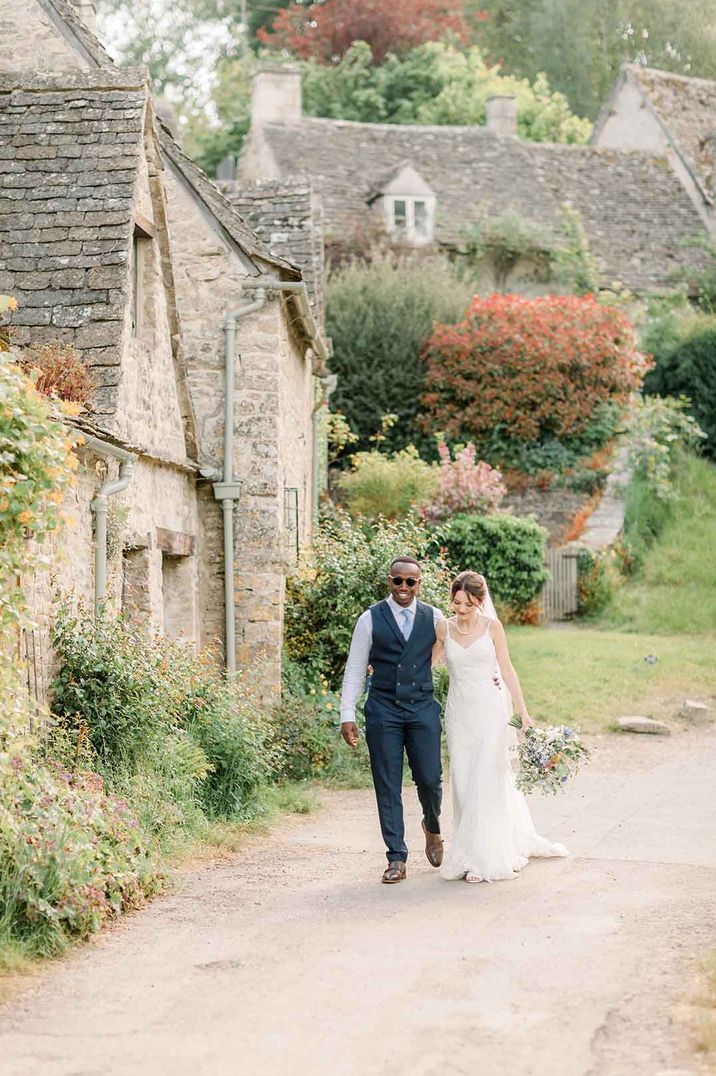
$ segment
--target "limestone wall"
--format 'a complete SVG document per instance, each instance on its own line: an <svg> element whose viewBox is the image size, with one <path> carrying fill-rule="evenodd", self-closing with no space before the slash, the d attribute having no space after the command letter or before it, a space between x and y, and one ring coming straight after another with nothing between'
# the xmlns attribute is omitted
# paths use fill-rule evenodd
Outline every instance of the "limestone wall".
<svg viewBox="0 0 716 1076"><path fill-rule="evenodd" d="M252 676L271 694L279 689L286 554L284 492L286 486L298 488L301 541L309 535L312 461L311 409L313 392L310 365L290 336L287 301L272 296L261 310L237 321L235 370L234 473L241 491L234 518L237 665L252 669ZM225 323L226 315L251 301L241 286L252 268L207 218L205 211L170 166L166 172L167 200L177 302L189 390L197 423L198 456L202 466L221 470L223 454ZM201 549L200 582L202 633L208 639L224 631L222 511L208 487L201 492Z"/></svg>
<svg viewBox="0 0 716 1076"><path fill-rule="evenodd" d="M107 606L147 620L147 624L162 633L196 642L199 638L198 577L198 513L193 474L139 457L128 489L109 499ZM23 577L22 586L31 620L35 623L26 650L35 650L35 680L45 685L51 680L53 662L50 645L50 633L55 603L65 598L82 604L89 614L94 607L94 544L92 502L102 483L117 476L118 462L86 447L79 447L81 465L61 507L65 524L50 536L39 549L50 565Z"/></svg>
<svg viewBox="0 0 716 1076"><path fill-rule="evenodd" d="M85 69L89 64L66 37L62 35L49 15L37 4L22 0L2 0L0 7L0 40L11 43L9 48L0 48L0 72L21 71L29 70L43 72Z"/></svg>

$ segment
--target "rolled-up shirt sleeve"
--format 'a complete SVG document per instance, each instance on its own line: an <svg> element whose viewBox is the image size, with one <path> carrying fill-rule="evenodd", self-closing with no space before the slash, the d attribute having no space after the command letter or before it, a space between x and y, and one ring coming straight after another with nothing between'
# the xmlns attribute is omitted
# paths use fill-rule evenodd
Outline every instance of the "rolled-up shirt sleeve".
<svg viewBox="0 0 716 1076"><path fill-rule="evenodd" d="M371 614L369 610L359 616L355 626L343 679L340 711L341 723L354 722L356 707L364 691L372 639L372 623Z"/></svg>

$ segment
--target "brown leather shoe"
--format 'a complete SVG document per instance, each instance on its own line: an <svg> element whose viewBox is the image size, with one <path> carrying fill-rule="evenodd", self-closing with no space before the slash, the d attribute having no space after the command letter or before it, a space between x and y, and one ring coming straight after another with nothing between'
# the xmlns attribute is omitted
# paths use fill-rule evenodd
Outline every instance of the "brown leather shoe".
<svg viewBox="0 0 716 1076"><path fill-rule="evenodd" d="M382 876L382 883L387 884L394 884L406 879L407 875L406 866L405 862L401 861L391 861Z"/></svg>
<svg viewBox="0 0 716 1076"><path fill-rule="evenodd" d="M423 820L422 827L425 837L425 853L428 860L431 865L436 868L440 867L443 861L444 844L442 837L438 834L431 833L427 830Z"/></svg>

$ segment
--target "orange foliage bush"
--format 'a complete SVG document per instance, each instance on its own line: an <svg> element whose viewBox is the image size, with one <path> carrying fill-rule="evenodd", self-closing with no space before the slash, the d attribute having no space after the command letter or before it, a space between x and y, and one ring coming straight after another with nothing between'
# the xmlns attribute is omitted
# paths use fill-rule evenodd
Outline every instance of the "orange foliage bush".
<svg viewBox="0 0 716 1076"><path fill-rule="evenodd" d="M623 404L640 385L650 361L637 350L633 328L622 311L600 304L593 296L544 296L532 299L516 295L495 294L487 298L475 297L464 320L455 325L437 325L424 350L426 376L422 404L425 431L442 430L451 441L473 441L498 459L501 446L517 441L536 444L549 439L564 440L577 437L585 430L598 404Z"/></svg>
<svg viewBox="0 0 716 1076"><path fill-rule="evenodd" d="M565 531L563 541L566 543L574 541L580 537L584 530L587 522L601 499L601 492L597 492L584 503L575 513Z"/></svg>
<svg viewBox="0 0 716 1076"><path fill-rule="evenodd" d="M78 351L71 345L62 345L56 342L51 342L47 344L30 347L21 353L18 365L27 373L35 372L35 387L44 395L88 406L96 385L90 370L85 366Z"/></svg>

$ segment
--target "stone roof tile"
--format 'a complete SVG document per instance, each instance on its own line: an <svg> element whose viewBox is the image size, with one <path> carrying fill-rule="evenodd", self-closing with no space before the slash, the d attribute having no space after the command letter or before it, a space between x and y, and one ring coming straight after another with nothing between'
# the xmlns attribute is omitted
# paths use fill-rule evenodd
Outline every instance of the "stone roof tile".
<svg viewBox="0 0 716 1076"><path fill-rule="evenodd" d="M128 266L134 189L140 157L148 92L143 71L111 70L92 72L35 75L21 74L0 75L0 269L4 288L17 298L19 307L13 317L14 337L18 344L55 339L76 345L90 365L97 365L97 378L102 388L100 410L113 411L115 376L104 377L104 367L117 363L128 296ZM82 156L75 155L80 142Z"/></svg>
<svg viewBox="0 0 716 1076"><path fill-rule="evenodd" d="M704 231L699 215L665 161L644 154L576 146L525 142L515 137L501 137L483 127L381 125L305 117L299 125L267 124L261 131L282 176L310 175L323 200L327 235L332 238L349 236L365 226L371 194L388 173L408 161L436 193L436 238L442 245L459 246L466 229L479 220L514 211L556 236L560 229L562 204L569 203L580 212L592 251L609 281L618 280L637 292L664 285L675 267L693 264L699 255L683 241Z"/></svg>

